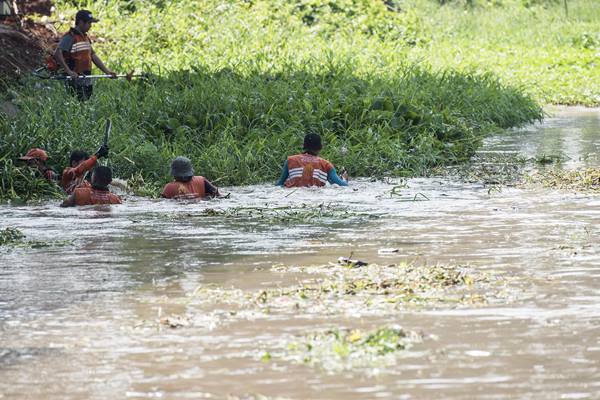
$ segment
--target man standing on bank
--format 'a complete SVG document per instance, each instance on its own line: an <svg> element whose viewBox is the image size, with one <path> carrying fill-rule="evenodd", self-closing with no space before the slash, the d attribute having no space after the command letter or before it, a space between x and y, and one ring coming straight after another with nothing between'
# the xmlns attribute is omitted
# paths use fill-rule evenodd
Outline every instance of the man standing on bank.
<svg viewBox="0 0 600 400"><path fill-rule="evenodd" d="M77 96L79 100L84 101L91 97L93 89L93 83L91 79L79 78L83 75L91 75L92 63L94 64L106 74L116 76L114 72L107 68L98 56L93 51L90 40L87 34L94 22L100 21L93 17L92 13L87 10L81 10L76 13L75 22L75 27L71 28L62 38L54 54L54 57L59 65L70 78L66 82L66 87L70 90Z"/></svg>

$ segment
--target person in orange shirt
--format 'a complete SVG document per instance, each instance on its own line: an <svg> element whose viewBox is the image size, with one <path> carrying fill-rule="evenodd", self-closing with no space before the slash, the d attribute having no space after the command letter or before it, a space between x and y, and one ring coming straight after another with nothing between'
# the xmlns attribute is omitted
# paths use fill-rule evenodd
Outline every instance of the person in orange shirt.
<svg viewBox="0 0 600 400"><path fill-rule="evenodd" d="M164 187L161 197L171 199L198 199L208 197L216 197L220 196L218 189L212 183L202 176L194 176L194 173L191 162L188 158L180 156L174 159L171 165L171 173L175 180Z"/></svg>
<svg viewBox="0 0 600 400"><path fill-rule="evenodd" d="M346 173L342 173L342 178L339 177L332 163L318 156L322 148L321 137L317 134L307 134L304 139L304 153L288 157L283 166L282 174L277 184L279 186L292 187L325 186L327 182L344 186L348 186L348 177Z"/></svg>
<svg viewBox="0 0 600 400"><path fill-rule="evenodd" d="M70 166L64 169L61 178L61 186L67 194L72 194L77 187L89 187L90 185L85 179L86 173L92 169L96 164L98 159L107 156L109 151L108 146L102 145L95 154L90 157L88 155L85 151L77 150L72 152L70 158Z"/></svg>
<svg viewBox="0 0 600 400"><path fill-rule="evenodd" d="M91 186L81 187L76 188L72 194L67 197L60 206L65 207L92 205L109 204L122 204L121 199L116 195L109 191L108 186L112 181L112 172L110 168L105 166L97 166L92 173L92 182Z"/></svg>
<svg viewBox="0 0 600 400"><path fill-rule="evenodd" d="M36 168L41 176L50 181L58 181L58 176L54 170L48 166L47 166L46 162L49 158L47 154L43 149L37 148L32 148L27 152L25 156L20 157L19 160L24 161L31 167Z"/></svg>

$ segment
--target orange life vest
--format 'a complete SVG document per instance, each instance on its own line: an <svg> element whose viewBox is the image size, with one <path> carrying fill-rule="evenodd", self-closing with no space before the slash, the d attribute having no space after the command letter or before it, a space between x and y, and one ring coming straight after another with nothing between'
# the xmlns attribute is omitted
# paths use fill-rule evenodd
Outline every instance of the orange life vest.
<svg viewBox="0 0 600 400"><path fill-rule="evenodd" d="M63 56L68 67L79 74L91 73L92 65L92 51L91 42L88 36L75 29L71 29L66 35L71 35L74 40L70 52L63 51Z"/></svg>
<svg viewBox="0 0 600 400"><path fill-rule="evenodd" d="M333 169L333 165L328 161L317 156L306 153L288 157L288 167L289 175L284 184L287 187L326 186L328 173Z"/></svg>
<svg viewBox="0 0 600 400"><path fill-rule="evenodd" d="M94 155L89 158L81 163L76 167L68 167L64 169L62 174L61 181L61 185L67 194L71 194L76 188L81 187L89 187L91 186L88 181L85 180L85 176L86 172L92 169L96 165L97 161L97 157Z"/></svg>
<svg viewBox="0 0 600 400"><path fill-rule="evenodd" d="M173 199L194 199L206 197L205 184L205 178L201 176L193 176L191 180L187 182L174 181L167 184L164 188L161 197Z"/></svg>
<svg viewBox="0 0 600 400"><path fill-rule="evenodd" d="M75 199L75 204L78 206L92 205L107 204L122 204L120 199L116 194L111 193L107 190L101 190L95 189L91 187L81 187L74 190Z"/></svg>

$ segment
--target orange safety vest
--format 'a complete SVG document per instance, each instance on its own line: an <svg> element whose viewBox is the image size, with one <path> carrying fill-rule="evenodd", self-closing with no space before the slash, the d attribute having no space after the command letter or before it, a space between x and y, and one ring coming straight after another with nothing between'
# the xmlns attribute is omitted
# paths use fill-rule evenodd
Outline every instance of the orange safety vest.
<svg viewBox="0 0 600 400"><path fill-rule="evenodd" d="M283 186L287 187L326 186L328 173L333 169L333 165L328 161L317 156L306 153L288 157L288 167L289 175Z"/></svg>
<svg viewBox="0 0 600 400"><path fill-rule="evenodd" d="M107 204L122 204L120 199L116 194L111 193L107 190L101 190L95 189L91 187L82 187L75 189L74 193L75 199L75 204L78 206L92 205Z"/></svg>
<svg viewBox="0 0 600 400"><path fill-rule="evenodd" d="M206 197L205 186L205 178L202 176L193 176L191 180L187 182L174 181L165 185L162 193L162 197L172 199L194 199Z"/></svg>
<svg viewBox="0 0 600 400"><path fill-rule="evenodd" d="M76 188L81 187L89 187L91 186L89 182L85 180L85 176L86 172L92 169L96 165L97 161L97 157L94 155L89 158L81 163L76 167L68 167L64 169L62 174L61 181L61 186L67 194L71 194Z"/></svg>
<svg viewBox="0 0 600 400"><path fill-rule="evenodd" d="M91 42L88 36L79 32L75 29L71 29L66 35L72 35L74 39L70 52L63 51L63 56L68 67L78 74L87 74L91 73L92 65L92 51Z"/></svg>

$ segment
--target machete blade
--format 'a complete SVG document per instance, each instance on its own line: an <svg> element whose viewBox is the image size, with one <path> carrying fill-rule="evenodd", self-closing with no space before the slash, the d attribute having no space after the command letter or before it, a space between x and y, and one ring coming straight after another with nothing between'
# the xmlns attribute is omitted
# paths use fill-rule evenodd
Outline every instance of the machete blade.
<svg viewBox="0 0 600 400"><path fill-rule="evenodd" d="M107 119L105 132L103 144L106 146L108 146L109 137L111 132L112 126L112 121L109 119Z"/></svg>

